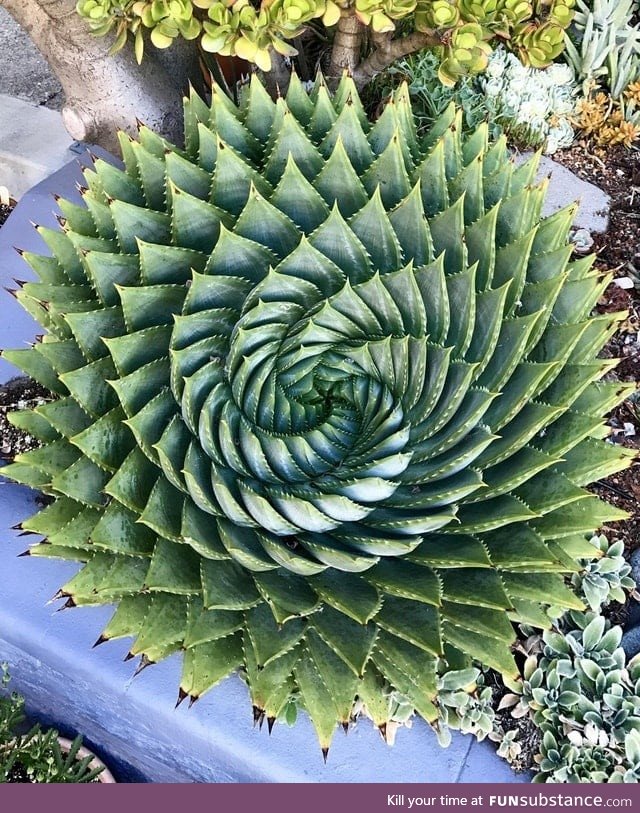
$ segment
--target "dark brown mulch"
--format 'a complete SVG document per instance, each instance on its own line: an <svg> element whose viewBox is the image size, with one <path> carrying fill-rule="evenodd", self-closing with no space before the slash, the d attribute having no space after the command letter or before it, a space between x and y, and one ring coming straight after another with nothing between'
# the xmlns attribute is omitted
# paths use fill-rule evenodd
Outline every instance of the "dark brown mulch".
<svg viewBox="0 0 640 813"><path fill-rule="evenodd" d="M27 377L20 377L11 380L0 387L0 460L10 461L17 455L35 448L41 445L36 439L9 423L7 414L15 411L34 408L53 399L52 394L38 383Z"/></svg>
<svg viewBox="0 0 640 813"><path fill-rule="evenodd" d="M631 278L636 284L634 288L624 290L614 282L608 287L598 305L598 311L602 313L628 310L628 316L602 353L603 357L620 358L620 365L607 377L611 380L639 383L640 379L640 257L640 150L617 147L600 156L594 155L586 144L581 143L566 151L561 151L553 157L580 177L601 187L611 198L610 224L607 233L595 236L596 266L604 271L612 271L615 278ZM592 486L592 490L600 496L631 514L630 520L609 524L609 535L623 539L628 553L640 546L640 516L638 510L640 499L640 466L637 462L630 468ZM608 422L612 429L611 441L632 449L640 450L640 391L612 412Z"/></svg>
<svg viewBox="0 0 640 813"><path fill-rule="evenodd" d="M0 227L4 224L8 218L13 208L0 202Z"/></svg>

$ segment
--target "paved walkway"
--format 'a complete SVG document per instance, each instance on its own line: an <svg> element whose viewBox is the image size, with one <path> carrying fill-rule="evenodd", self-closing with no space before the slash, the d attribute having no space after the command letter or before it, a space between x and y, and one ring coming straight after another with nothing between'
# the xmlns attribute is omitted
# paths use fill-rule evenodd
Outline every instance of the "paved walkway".
<svg viewBox="0 0 640 813"><path fill-rule="evenodd" d="M60 84L51 72L45 60L34 47L25 31L16 23L6 10L0 6L0 94L13 96L60 111L64 100Z"/></svg>

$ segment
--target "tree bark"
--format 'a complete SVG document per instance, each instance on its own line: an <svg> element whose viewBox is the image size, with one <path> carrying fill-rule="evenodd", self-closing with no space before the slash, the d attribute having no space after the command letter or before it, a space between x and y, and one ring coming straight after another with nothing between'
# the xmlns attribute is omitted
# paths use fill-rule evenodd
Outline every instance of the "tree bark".
<svg viewBox="0 0 640 813"><path fill-rule="evenodd" d="M364 27L355 14L353 7L342 10L335 32L328 75L329 84L337 84L342 74L346 70L353 75L360 60Z"/></svg>
<svg viewBox="0 0 640 813"><path fill-rule="evenodd" d="M435 32L416 32L394 40L390 36L378 35L374 37L375 47L371 54L351 72L356 85L360 90L378 74L390 65L396 60L415 52L442 44Z"/></svg>
<svg viewBox="0 0 640 813"><path fill-rule="evenodd" d="M174 143L182 140L182 94L176 82L176 71L167 72L151 54L146 54L141 66L137 65L131 48L127 47L113 57L108 55L109 43L107 39L97 38L90 33L86 24L75 12L75 0L0 0L1 4L27 32L58 78L65 92L66 102L62 115L64 123L72 138L101 146L110 151L118 153L117 129L136 134L136 117Z"/></svg>

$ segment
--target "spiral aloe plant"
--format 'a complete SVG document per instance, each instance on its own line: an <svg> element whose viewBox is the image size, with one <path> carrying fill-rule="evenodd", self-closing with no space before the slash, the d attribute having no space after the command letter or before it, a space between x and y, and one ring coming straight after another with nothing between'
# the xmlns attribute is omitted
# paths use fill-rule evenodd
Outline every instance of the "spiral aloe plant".
<svg viewBox="0 0 640 813"><path fill-rule="evenodd" d="M539 218L546 182L535 185L536 158L516 170L502 140L489 147L486 126L462 140L459 114L451 107L424 138L417 136L406 86L399 88L375 123L368 122L352 81L345 76L332 98L320 76L309 96L294 76L285 99L273 102L255 77L240 109L216 88L210 107L193 95L185 104L185 151L171 146L142 125L137 142L122 136L123 171L100 159L85 173L84 206L60 200L62 230L38 229L54 256L23 255L41 281L24 283L16 296L47 330L41 343L5 354L59 397L12 420L44 442L43 448L21 455L3 473L56 498L21 527L44 538L30 553L81 561L85 565L60 591L68 606L119 603L99 642L132 635L131 653L144 665L183 651L180 698L196 699L236 669L248 683L256 718L274 720L294 697L310 716L325 752L337 723L347 724L356 697L382 728L389 708L382 690L398 691L428 721L435 721L438 676L477 661L514 676L512 620L545 626L545 606L583 607L564 580L593 549L584 535L622 513L588 493L582 486L629 463L626 450L604 443L601 415L629 392L623 385L597 381L615 362L596 358L619 316L587 316L607 282L586 259L572 261L567 238L575 207Z"/></svg>

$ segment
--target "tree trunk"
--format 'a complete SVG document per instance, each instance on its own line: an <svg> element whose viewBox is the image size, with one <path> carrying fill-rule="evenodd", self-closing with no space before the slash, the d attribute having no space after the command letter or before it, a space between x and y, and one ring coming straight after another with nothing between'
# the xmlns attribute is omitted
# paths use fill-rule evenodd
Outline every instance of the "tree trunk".
<svg viewBox="0 0 640 813"><path fill-rule="evenodd" d="M86 24L75 12L75 0L0 0L1 4L27 32L62 84L66 97L66 104L62 113L65 126L73 139L99 145L112 152L119 153L116 131L120 129L135 135L137 118L173 142L179 142L182 137L182 110L181 95L173 63L170 75L151 54L146 55L141 66L137 65L131 49L127 47L113 57L108 55L109 43L107 39L97 38L90 33Z"/></svg>
<svg viewBox="0 0 640 813"><path fill-rule="evenodd" d="M336 29L331 55L331 59L327 78L332 85L336 85L345 69L351 74L353 74L360 59L364 27L355 14L354 9L350 7L342 10Z"/></svg>
<svg viewBox="0 0 640 813"><path fill-rule="evenodd" d="M416 31L411 34L393 40L390 35L377 35L373 37L375 47L371 54L352 71L352 75L357 87L360 91L376 76L397 60L426 48L431 48L441 45L441 40L434 31L422 32Z"/></svg>

